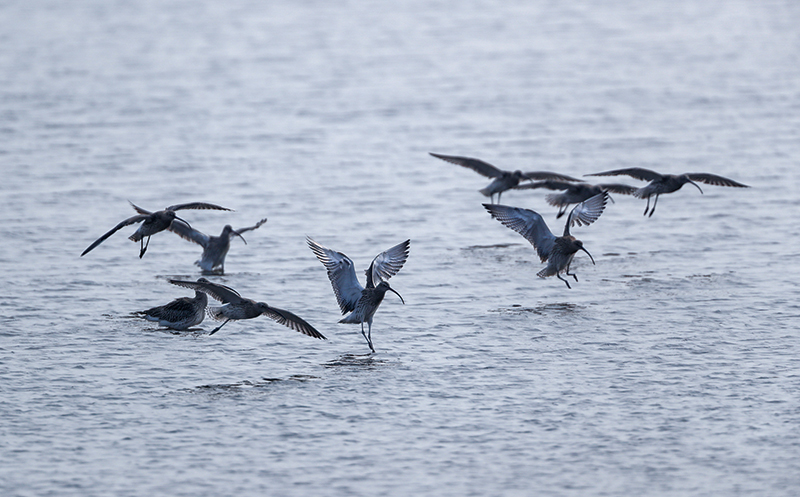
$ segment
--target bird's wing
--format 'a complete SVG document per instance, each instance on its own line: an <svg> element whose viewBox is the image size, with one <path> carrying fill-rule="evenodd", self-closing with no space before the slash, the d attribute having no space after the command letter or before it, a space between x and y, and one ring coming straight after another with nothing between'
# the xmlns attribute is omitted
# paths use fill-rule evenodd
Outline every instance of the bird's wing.
<svg viewBox="0 0 800 497"><path fill-rule="evenodd" d="M609 196L608 192L604 191L580 203L573 208L568 217L564 232L564 236L568 236L570 227L576 225L581 226L590 224L597 220L603 212L607 203Z"/></svg>
<svg viewBox="0 0 800 497"><path fill-rule="evenodd" d="M327 273L330 280L340 308L343 315L355 309L356 305L362 294L363 288L357 279L354 266L352 260L345 255L327 248L307 236L307 242L310 248L327 269Z"/></svg>
<svg viewBox="0 0 800 497"><path fill-rule="evenodd" d="M473 170L484 176L492 178L502 176L503 171L488 163L478 159L464 157L443 155L432 153L430 155L445 161L465 167Z"/></svg>
<svg viewBox="0 0 800 497"><path fill-rule="evenodd" d="M149 217L149 215L141 215L133 216L121 222L116 226L103 235L90 245L80 256L83 256L92 250L117 231L126 226L137 223L143 221Z"/></svg>
<svg viewBox="0 0 800 497"><path fill-rule="evenodd" d="M194 229L184 222L176 218L172 222L168 228L169 231L171 231L186 240L195 242L205 248L210 240L209 236L201 232Z"/></svg>
<svg viewBox="0 0 800 497"><path fill-rule="evenodd" d="M227 286L213 283L204 278L200 278L195 282L169 279L169 282L175 285L201 291L207 294L213 298L223 303L238 303L243 299L237 291Z"/></svg>
<svg viewBox="0 0 800 497"><path fill-rule="evenodd" d="M161 307L163 316L163 311L185 312L195 310L195 305L191 298L185 297L180 298L176 299Z"/></svg>
<svg viewBox="0 0 800 497"><path fill-rule="evenodd" d="M551 180L573 182L580 182L580 180L569 176L557 173L550 172L544 171L532 171L523 173L523 177L530 180Z"/></svg>
<svg viewBox="0 0 800 497"><path fill-rule="evenodd" d="M129 200L130 205L140 214L147 215L152 214L152 212L146 210L134 204L130 201Z"/></svg>
<svg viewBox="0 0 800 497"><path fill-rule="evenodd" d="M632 195L638 188L623 184L598 184L599 187L604 190L615 193Z"/></svg>
<svg viewBox="0 0 800 497"><path fill-rule="evenodd" d="M687 175L691 180L717 186L740 187L747 188L749 186L721 176L707 173L688 173Z"/></svg>
<svg viewBox="0 0 800 497"><path fill-rule="evenodd" d="M544 188L552 190L566 190L575 184L563 181L547 180L545 181L538 181L530 183L526 183L513 187L516 189L533 189Z"/></svg>
<svg viewBox="0 0 800 497"><path fill-rule="evenodd" d="M177 204L166 208L165 210L175 211L184 209L207 210L215 210L234 211L231 209L223 207L213 204L201 202L193 202L191 203Z"/></svg>
<svg viewBox="0 0 800 497"><path fill-rule="evenodd" d="M620 169L584 175L587 176L606 176L627 175L643 181L652 181L662 179L663 175L652 170L641 168L627 168L623 169Z"/></svg>
<svg viewBox="0 0 800 497"><path fill-rule="evenodd" d="M394 246L375 257L366 273L367 279L367 288L373 288L382 281L387 280L398 273L408 258L410 245L410 239Z"/></svg>
<svg viewBox="0 0 800 497"><path fill-rule="evenodd" d="M241 233L259 228L262 225L267 222L267 218L264 218L254 225L252 226L235 230L237 233L241 235Z"/></svg>
<svg viewBox="0 0 800 497"><path fill-rule="evenodd" d="M543 262L547 259L552 251L556 237L549 229L546 224L541 215L531 210L495 204L482 204L492 216L504 225L520 234L532 244Z"/></svg>
<svg viewBox="0 0 800 497"><path fill-rule="evenodd" d="M312 326L304 320L291 312L270 306L268 310L263 312L264 315L279 323L305 335L320 339L327 339L323 335Z"/></svg>

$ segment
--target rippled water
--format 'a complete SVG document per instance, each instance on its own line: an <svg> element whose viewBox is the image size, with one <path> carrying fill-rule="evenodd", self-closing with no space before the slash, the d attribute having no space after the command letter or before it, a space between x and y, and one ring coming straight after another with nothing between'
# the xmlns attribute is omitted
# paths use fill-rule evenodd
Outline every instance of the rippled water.
<svg viewBox="0 0 800 497"><path fill-rule="evenodd" d="M2 169L0 343L0 494L14 495L796 495L800 486L798 283L800 112L800 8L793 2L702 1L606 2L265 2L41 1L0 4L0 165ZM434 159L427 152L479 157L506 169L549 170L576 175L623 167L646 167L665 172L712 172L753 186L749 189L690 186L661 198L655 216L643 218L644 201L619 195L596 224L573 230L598 262L579 254L573 267L581 279L569 291L559 280L535 277L541 266L530 244L486 215L479 190L489 182L472 171ZM219 333L171 333L130 314L191 293L167 283L169 277L198 278L199 248L169 233L156 235L142 260L127 227L81 259L81 250L132 212L127 200L152 210L195 199L218 203L237 212L181 211L196 228L212 234L269 217L268 224L233 243L221 281L249 297L294 311L331 339L322 343L263 318L231 323ZM411 258L391 283L407 303L389 293L375 317L372 356L355 326L337 324L340 315L324 269L304 243L306 235L353 258L360 274L379 251L411 237ZM563 226L541 191L506 192L502 202L541 211L554 232Z"/></svg>

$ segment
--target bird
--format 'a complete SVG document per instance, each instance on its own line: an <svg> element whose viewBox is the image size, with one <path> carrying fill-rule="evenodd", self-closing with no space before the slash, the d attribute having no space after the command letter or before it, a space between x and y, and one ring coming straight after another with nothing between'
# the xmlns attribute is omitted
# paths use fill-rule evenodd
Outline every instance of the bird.
<svg viewBox="0 0 800 497"><path fill-rule="evenodd" d="M332 250L307 237L307 243L316 256L325 267L342 314L351 313L338 323L361 324L361 331L371 351L375 352L371 336L371 329L374 315L384 298L386 292L390 291L398 295L404 305L404 299L398 292L391 288L387 280L398 273L407 260L410 246L410 239L393 246L375 257L366 272L366 288L362 287L357 278L354 265L351 259L343 253ZM364 322L368 323L368 335L364 331Z"/></svg>
<svg viewBox="0 0 800 497"><path fill-rule="evenodd" d="M321 333L303 319L288 311L270 306L266 303L244 298L235 290L229 287L211 282L203 278L195 282L170 279L169 283L203 292L224 304L217 307L208 307L208 315L218 321L224 321L221 325L211 331L210 335L214 334L230 321L256 318L262 314L287 327L308 336L320 339L326 339Z"/></svg>
<svg viewBox="0 0 800 497"><path fill-rule="evenodd" d="M471 169L484 176L494 179L488 186L478 191L491 199L491 203L494 203L494 194L498 195L497 202L499 203L503 192L517 186L521 180L549 180L572 181L580 181L580 180L561 174L549 172L523 172L519 170L511 172L502 170L488 163L478 159L465 157L452 156L430 153L430 155L439 159Z"/></svg>
<svg viewBox="0 0 800 497"><path fill-rule="evenodd" d="M158 322L160 325L177 330L185 330L202 322L205 316L208 299L206 294L198 290L195 290L195 298L183 297L176 299L165 305L156 307L135 313L148 320ZM200 278L196 282L209 282L204 278Z"/></svg>
<svg viewBox="0 0 800 497"><path fill-rule="evenodd" d="M655 210L659 195L674 192L680 189L684 184L689 183L696 187L703 193L696 181L712 185L745 188L749 186L721 176L707 173L687 173L679 175L663 174L644 168L626 168L590 174L586 176L606 176L627 175L643 181L649 181L649 184L636 190L633 195L638 198L648 199L644 214L651 218ZM650 211L650 198L655 195L652 209Z"/></svg>
<svg viewBox="0 0 800 497"><path fill-rule="evenodd" d="M151 212L143 209L130 202L132 207L140 214L131 217L121 222L90 245L81 255L81 257L88 253L112 235L123 227L142 222L141 226L128 238L135 242L140 241L140 251L139 258L142 258L149 246L150 236L168 228L175 218L187 224L189 223L178 217L175 211L185 209L210 209L232 211L231 209L208 203L197 202L173 205L161 211ZM146 245L144 239L147 238Z"/></svg>
<svg viewBox="0 0 800 497"><path fill-rule="evenodd" d="M211 236L194 229L187 224L179 220L173 221L168 230L187 240L195 242L203 247L203 252L201 258L194 263L207 274L224 274L224 266L225 258L230 247L230 242L233 236L237 236L247 243L241 233L256 229L268 221L265 217L253 226L248 227L235 230L230 225L226 225L219 236Z"/></svg>
<svg viewBox="0 0 800 497"><path fill-rule="evenodd" d="M548 203L554 206L559 207L559 211L556 217L561 218L566 212L569 205L582 202L604 191L629 195L633 194L638 188L623 184L592 184L581 182L574 183L551 180L522 184L513 188L518 189L529 189L546 188L552 190L564 190L564 193L554 194L550 194L545 197ZM613 202L613 198L609 195L609 199Z"/></svg>
<svg viewBox="0 0 800 497"><path fill-rule="evenodd" d="M555 275L559 279L565 282L567 287L571 289L569 282L560 276L562 272L578 281L577 275L569 272L570 265L577 251L581 250L587 253L594 264L594 260L590 253L585 249L582 242L571 235L569 230L570 226L579 225L589 225L598 219L604 210L609 196L608 192L604 191L579 204L573 208L568 217L565 227L563 236L557 237L550 231L541 215L532 210L495 204L483 204L484 208L495 218L504 225L520 234L534 246L542 262L547 262L547 266L536 275L543 278Z"/></svg>

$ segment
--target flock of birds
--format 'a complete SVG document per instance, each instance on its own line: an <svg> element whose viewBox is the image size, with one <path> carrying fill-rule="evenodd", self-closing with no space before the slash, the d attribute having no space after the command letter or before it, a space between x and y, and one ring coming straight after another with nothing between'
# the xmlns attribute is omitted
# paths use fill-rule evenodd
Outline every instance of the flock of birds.
<svg viewBox="0 0 800 497"><path fill-rule="evenodd" d="M256 318L263 315L293 330L318 339L327 339L309 323L292 312L241 296L236 290L201 277L195 281L169 280L172 284L194 290L196 296L178 298L166 304L138 312L141 317L177 331L189 330L203 321L206 314L222 323L209 333L214 334L230 321ZM360 324L362 333L371 351L375 352L371 337L373 318L387 291L395 292L404 304L402 296L389 286L387 280L399 272L407 260L410 247L410 239L394 246L375 257L366 272L366 288L359 283L352 260L344 254L330 249L307 237L309 247L326 268L337 300L343 315L350 313L339 323ZM224 274L224 264L233 236L239 237L247 244L241 233L257 229L266 222L266 218L252 226L235 230L227 224L219 236L209 236L195 229L185 220L177 216L176 211L190 209L231 211L232 209L204 202L195 202L174 205L153 213L130 203L138 214L124 220L99 238L83 251L84 256L122 228L134 224L141 223L129 239L140 244L140 259L146 253L151 236L163 231L170 231L203 247L201 258L195 262L207 274ZM218 301L222 305L208 306L208 296ZM364 323L368 324L368 332L364 331Z"/></svg>
<svg viewBox="0 0 800 497"><path fill-rule="evenodd" d="M492 183L478 192L490 198L491 204L482 204L493 218L520 234L533 245L542 262L547 262L547 266L536 275L542 277L555 276L571 288L569 281L561 277L562 273L578 281L577 276L569 271L572 260L579 250L586 252L594 265L594 259L584 247L582 242L570 234L570 226L588 225L596 221L603 212L610 197L609 192L632 195L648 201L643 215L653 216L659 196L677 191L685 184L692 184L703 193L697 182L713 185L744 188L749 186L730 179L709 173L661 174L645 168L626 168L590 174L586 176L615 176L626 175L649 183L643 187L635 187L623 184L611 183L593 185L571 177L556 173L539 171L533 172L505 171L479 159L430 153L434 157L471 169L482 175L492 179ZM577 204L570 212L562 236L555 236L539 213L528 209L499 205L502 193L511 189L534 189L543 188L564 192L545 196L548 203L559 208L557 218L562 217L570 205ZM498 195L498 204L494 203L494 194ZM652 209L650 205L650 197L654 197ZM532 182L520 184L524 179Z"/></svg>
<svg viewBox="0 0 800 497"><path fill-rule="evenodd" d="M570 234L570 227L591 224L599 218L611 198L609 192L629 195L648 200L644 215L652 216L660 195L675 192L688 182L702 191L697 182L718 186L743 187L748 186L726 178L709 173L661 174L644 168L626 168L591 174L586 176L614 176L625 175L650 183L640 188L618 183L589 184L563 174L539 171L533 172L505 171L479 159L430 153L436 158L471 169L493 181L479 192L490 198L490 203L482 205L497 221L520 234L531 243L542 261L548 264L537 275L542 278L554 276L571 286L561 275L571 276L578 282L577 276L570 272L570 264L578 251L585 251L594 265L594 259L579 240ZM206 314L222 323L209 333L214 334L230 321L255 318L264 315L293 330L314 338L326 339L319 331L294 313L243 297L234 289L201 277L195 281L169 280L172 284L193 290L196 296L178 298L164 305L136 313L146 319L175 330L188 330L202 322ZM388 280L399 272L407 260L410 248L410 240L406 240L382 252L374 258L366 272L366 287L359 283L352 260L344 254L330 249L307 237L307 245L325 267L342 315L347 315L338 323L361 324L361 332L371 351L375 352L371 336L373 317L388 291L395 293L404 304L402 296L389 285ZM224 263L233 237L238 237L247 243L241 233L258 229L268 220L262 219L254 225L236 230L227 224L219 236L211 236L194 229L187 221L177 216L176 212L182 210L233 210L201 201L170 206L152 213L131 203L137 214L122 221L91 244L80 256L85 255L122 228L141 223L129 239L140 244L139 258L143 257L149 246L151 236L163 231L170 231L203 247L201 258L195 262L205 274L224 275ZM562 237L554 235L540 214L532 210L499 204L502 193L511 189L536 189L540 188L563 192L545 196L548 203L559 208L557 218L562 218L571 204L578 204L569 212ZM220 305L208 306L208 297L220 302ZM493 202L496 193L498 203Z"/></svg>

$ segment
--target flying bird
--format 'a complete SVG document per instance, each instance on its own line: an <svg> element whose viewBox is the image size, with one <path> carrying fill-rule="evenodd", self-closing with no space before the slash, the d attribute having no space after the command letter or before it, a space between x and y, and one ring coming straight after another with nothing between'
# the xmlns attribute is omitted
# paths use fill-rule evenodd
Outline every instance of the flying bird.
<svg viewBox="0 0 800 497"><path fill-rule="evenodd" d="M229 250L231 240L234 236L238 236L247 244L242 233L259 228L262 225L267 222L266 217L252 226L235 230L230 225L226 225L219 236L211 236L194 229L187 224L179 220L173 221L168 230L176 234L185 239L196 243L203 247L203 252L201 258L195 262L206 274L223 274L225 258Z"/></svg>
<svg viewBox="0 0 800 497"><path fill-rule="evenodd" d="M404 300L400 294L390 287L386 280L397 274L407 260L410 246L410 239L392 247L376 256L366 271L366 289L358 281L352 260L344 254L327 248L307 237L308 245L320 261L325 266L341 311L343 315L349 312L352 313L338 323L361 324L361 332L372 352L375 352L371 338L371 329L373 318L387 291L397 294L404 305ZM364 322L368 323L368 334L364 334Z"/></svg>
<svg viewBox="0 0 800 497"><path fill-rule="evenodd" d="M485 196L490 197L492 203L494 203L494 194L498 195L498 202L499 204L502 192L513 188L519 184L521 180L549 180L572 181L580 181L580 180L564 175L558 173L535 171L536 172L509 171L505 171L479 159L430 153L430 155L448 162L471 169L482 175L494 179L489 185L478 191Z"/></svg>
<svg viewBox="0 0 800 497"><path fill-rule="evenodd" d="M150 236L168 229L175 218L187 224L189 223L178 217L175 211L186 209L194 209L205 210L210 209L230 211L233 210L213 204L198 202L177 204L160 211L152 212L143 209L131 203L133 207L139 214L121 222L90 245L80 256L85 255L123 227L138 223L142 223L136 231L128 238L132 241L140 243L140 251L139 258L143 257L149 245ZM148 239L145 244L144 238Z"/></svg>
<svg viewBox="0 0 800 497"><path fill-rule="evenodd" d="M136 313L147 320L157 322L162 326L178 330L185 330L202 322L205 316L208 299L206 294L198 290L195 290L195 298L183 297L176 299L165 305L156 307ZM197 282L209 282L204 278L199 278Z"/></svg>
<svg viewBox="0 0 800 497"><path fill-rule="evenodd" d="M529 189L546 188L552 190L563 190L563 193L555 194L550 194L545 197L548 203L559 208L557 219L563 216L570 205L582 202L597 194L607 191L615 193L631 195L635 193L636 187L623 184L592 184L580 182L574 183L550 180L523 184L516 186L515 189ZM609 199L613 202L613 198L609 195Z"/></svg>
<svg viewBox="0 0 800 497"><path fill-rule="evenodd" d="M649 184L636 190L633 195L638 198L647 198L647 204L643 215L647 215L649 209L649 218L654 213L659 195L675 192L681 188L684 184L689 183L696 187L703 193L696 181L712 185L745 188L749 186L721 176L707 173L688 173L679 175L661 174L654 171L642 168L627 168L590 174L586 176L606 176L627 175L643 181L649 181ZM652 209L650 210L650 196L655 196Z"/></svg>
<svg viewBox="0 0 800 497"><path fill-rule="evenodd" d="M587 253L594 264L594 260L590 253L585 249L582 242L570 234L569 228L575 224L579 226L588 225L596 221L603 212L608 199L608 192L604 191L579 204L573 208L568 217L565 227L563 236L557 237L550 231L541 215L534 211L526 209L494 204L482 204L492 216L504 225L520 234L534 246L542 262L547 262L547 266L536 275L543 278L555 275L559 279L565 282L568 288L571 288L569 282L560 276L562 272L578 281L577 275L569 272L570 265L577 251L581 250Z"/></svg>
<svg viewBox="0 0 800 497"><path fill-rule="evenodd" d="M172 284L200 291L205 293L224 304L218 307L208 307L208 315L219 321L224 321L221 325L211 331L210 336L215 333L231 320L251 319L263 315L293 330L318 339L326 339L323 335L307 322L291 312L267 305L268 304L241 297L237 291L229 287L211 282L202 278L195 282L176 280L168 280Z"/></svg>

